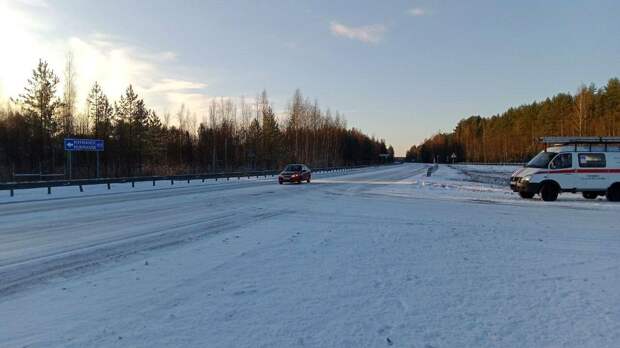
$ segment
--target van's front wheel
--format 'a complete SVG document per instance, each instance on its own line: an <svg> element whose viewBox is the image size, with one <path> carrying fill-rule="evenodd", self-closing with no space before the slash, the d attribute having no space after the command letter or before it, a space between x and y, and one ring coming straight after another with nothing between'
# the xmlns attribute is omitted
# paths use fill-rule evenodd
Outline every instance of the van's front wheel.
<svg viewBox="0 0 620 348"><path fill-rule="evenodd" d="M540 195L544 202L545 201L553 201L557 200L559 193L559 188L555 185L551 183L545 183L540 190Z"/></svg>

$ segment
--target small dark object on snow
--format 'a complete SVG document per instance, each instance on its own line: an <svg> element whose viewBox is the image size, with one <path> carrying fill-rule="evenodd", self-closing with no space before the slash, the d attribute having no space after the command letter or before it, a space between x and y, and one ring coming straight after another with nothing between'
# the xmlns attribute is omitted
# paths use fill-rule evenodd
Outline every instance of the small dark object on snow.
<svg viewBox="0 0 620 348"><path fill-rule="evenodd" d="M389 338L386 338L388 345L391 345L389 346L393 345L393 341L388 337Z"/></svg>
<svg viewBox="0 0 620 348"><path fill-rule="evenodd" d="M149 265L148 261L145 261L144 265L147 266Z"/></svg>

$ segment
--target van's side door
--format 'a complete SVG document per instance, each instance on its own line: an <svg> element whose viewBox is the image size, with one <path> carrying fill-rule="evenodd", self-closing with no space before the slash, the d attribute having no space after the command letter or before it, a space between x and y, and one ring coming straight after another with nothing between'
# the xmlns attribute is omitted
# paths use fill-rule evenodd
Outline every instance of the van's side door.
<svg viewBox="0 0 620 348"><path fill-rule="evenodd" d="M559 183L562 189L567 190L573 189L577 187L578 181L574 173L574 162L572 153L560 153L550 162L549 167L549 173L548 177L554 180Z"/></svg>

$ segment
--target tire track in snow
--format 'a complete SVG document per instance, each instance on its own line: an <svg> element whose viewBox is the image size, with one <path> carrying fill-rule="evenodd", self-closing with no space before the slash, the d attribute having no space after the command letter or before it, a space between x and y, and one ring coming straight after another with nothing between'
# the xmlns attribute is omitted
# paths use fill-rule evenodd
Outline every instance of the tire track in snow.
<svg viewBox="0 0 620 348"><path fill-rule="evenodd" d="M171 228L167 226L128 237L124 236L115 239L83 245L59 252L6 264L0 266L0 297L15 293L26 287L56 276L65 276L103 263L120 259L146 251L168 247L213 235L234 229L250 223L260 221L291 212L287 210L253 213L244 216L238 212L225 213L206 221L202 218L189 221L184 221Z"/></svg>

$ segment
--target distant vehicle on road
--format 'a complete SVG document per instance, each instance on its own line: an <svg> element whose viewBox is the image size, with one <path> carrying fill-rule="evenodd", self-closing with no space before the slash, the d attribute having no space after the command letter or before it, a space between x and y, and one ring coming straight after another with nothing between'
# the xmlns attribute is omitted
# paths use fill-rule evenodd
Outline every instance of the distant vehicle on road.
<svg viewBox="0 0 620 348"><path fill-rule="evenodd" d="M536 156L522 169L516 171L512 174L510 183L511 189L525 199L533 198L538 193L544 201L555 201L561 192L581 193L585 199L595 199L599 196L606 196L609 201L620 201L620 137L542 137L541 142L545 144L545 149Z"/></svg>
<svg viewBox="0 0 620 348"><path fill-rule="evenodd" d="M302 164L288 164L280 174L279 173L278 180L279 184L283 184L285 182L300 183L304 181L310 184L311 180L311 171L306 165Z"/></svg>

